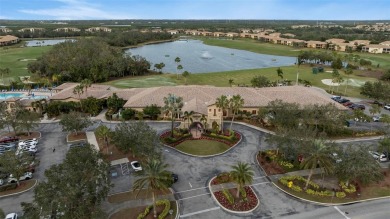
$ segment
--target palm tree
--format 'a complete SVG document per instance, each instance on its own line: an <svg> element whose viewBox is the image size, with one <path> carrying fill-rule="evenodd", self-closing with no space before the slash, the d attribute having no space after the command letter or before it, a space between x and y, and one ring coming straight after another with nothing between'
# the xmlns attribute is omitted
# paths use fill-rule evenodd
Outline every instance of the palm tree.
<svg viewBox="0 0 390 219"><path fill-rule="evenodd" d="M347 68L345 72L346 75L350 75L353 74L353 70L351 68ZM345 90L344 95L346 95L348 84L349 79L347 79L346 82Z"/></svg>
<svg viewBox="0 0 390 219"><path fill-rule="evenodd" d="M52 81L56 83L54 84L57 85L57 84L61 79L61 75L59 74L53 74L52 77Z"/></svg>
<svg viewBox="0 0 390 219"><path fill-rule="evenodd" d="M189 111L185 111L184 114L184 124L187 119L189 123L188 123L187 127L189 130L189 128L190 123L189 125L190 121L192 124L193 119L192 121L192 116L194 113L193 111L187 112Z"/></svg>
<svg viewBox="0 0 390 219"><path fill-rule="evenodd" d="M207 129L207 117L204 115L202 115L200 119L200 121L203 125L203 128L206 129Z"/></svg>
<svg viewBox="0 0 390 219"><path fill-rule="evenodd" d="M239 95L233 95L229 102L229 108L231 109L232 113L232 120L230 126L230 131L232 128L232 126L234 119L235 114L238 113L239 109L244 105L244 99Z"/></svg>
<svg viewBox="0 0 390 219"><path fill-rule="evenodd" d="M277 69L277 73L278 77L281 77L279 78L283 79L283 71L280 67Z"/></svg>
<svg viewBox="0 0 390 219"><path fill-rule="evenodd" d="M80 84L85 90L86 91L86 95L88 96L88 92L87 91L88 87L91 87L92 83L92 81L88 79L83 79Z"/></svg>
<svg viewBox="0 0 390 219"><path fill-rule="evenodd" d="M234 83L234 79L229 79L229 81L228 81L230 86L231 88Z"/></svg>
<svg viewBox="0 0 390 219"><path fill-rule="evenodd" d="M182 97L178 97L173 94L168 94L168 96L166 97L164 97L164 105L163 110L171 114L171 137L175 137L173 135L173 131L174 125L175 115L179 114L181 109L183 106L183 99Z"/></svg>
<svg viewBox="0 0 390 219"><path fill-rule="evenodd" d="M83 86L81 84L76 86L75 86L73 90L73 93L78 95L78 98L81 103L81 94L83 94L84 90Z"/></svg>
<svg viewBox="0 0 390 219"><path fill-rule="evenodd" d="M165 169L169 166L163 163L159 160L153 159L147 162L143 169L139 174L140 178L135 181L133 185L133 191L138 191L137 196L141 190L146 188L148 191L152 193L153 209L154 217L157 218L156 205L156 191L166 190L172 182L172 178L170 173Z"/></svg>
<svg viewBox="0 0 390 219"><path fill-rule="evenodd" d="M307 188L310 180L313 174L313 170L318 166L323 169L326 174L333 172L334 166L332 161L331 152L329 146L327 146L323 140L319 140L317 139L312 142L310 150L311 150L309 156L304 159L304 160L301 164L301 168L306 169L310 169L310 170L305 187L305 191Z"/></svg>
<svg viewBox="0 0 390 219"><path fill-rule="evenodd" d="M182 60L178 57L175 58L175 63L177 64L177 68L179 71L179 64L181 61ZM177 74L177 79L178 77L178 72Z"/></svg>
<svg viewBox="0 0 390 219"><path fill-rule="evenodd" d="M224 116L223 114L225 110L229 107L229 98L228 100L227 96L223 95L222 96L217 98L216 101L216 107L220 108L222 111L222 116L221 129L223 133L223 116Z"/></svg>
<svg viewBox="0 0 390 219"><path fill-rule="evenodd" d="M111 137L112 133L111 130L107 127L103 125L99 126L96 130L96 134L98 137L98 138L102 139L105 143L107 151L107 155L109 153L108 148L109 141Z"/></svg>
<svg viewBox="0 0 390 219"><path fill-rule="evenodd" d="M233 166L232 167L233 170L230 173L230 175L232 179L237 185L237 192L236 197L239 198L240 192L241 189L247 184L248 184L252 183L254 175L254 173L249 164L247 163L238 162L237 165Z"/></svg>

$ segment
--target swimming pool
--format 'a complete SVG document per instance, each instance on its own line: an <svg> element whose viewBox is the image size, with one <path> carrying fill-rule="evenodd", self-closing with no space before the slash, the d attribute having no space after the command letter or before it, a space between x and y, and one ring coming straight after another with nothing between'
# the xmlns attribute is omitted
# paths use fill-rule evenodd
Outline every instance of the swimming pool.
<svg viewBox="0 0 390 219"><path fill-rule="evenodd" d="M48 97L49 96L41 95L27 96L26 94L22 93L0 93L0 100L3 100L11 98L16 97L24 99L47 99Z"/></svg>
<svg viewBox="0 0 390 219"><path fill-rule="evenodd" d="M0 99L8 99L14 97L22 97L25 95L22 93L1 93L0 95Z"/></svg>

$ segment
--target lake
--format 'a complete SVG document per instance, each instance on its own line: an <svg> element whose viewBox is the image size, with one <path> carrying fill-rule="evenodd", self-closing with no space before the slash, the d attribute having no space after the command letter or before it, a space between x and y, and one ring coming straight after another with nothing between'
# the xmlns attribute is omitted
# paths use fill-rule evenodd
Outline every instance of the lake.
<svg viewBox="0 0 390 219"><path fill-rule="evenodd" d="M54 39L50 40L34 40L26 41L26 46L28 47L45 46L50 46L67 41L73 41L76 39Z"/></svg>
<svg viewBox="0 0 390 219"><path fill-rule="evenodd" d="M152 69L154 69L154 64L163 62L166 66L162 69L164 73L177 73L177 63L174 61L176 57L180 57L183 68L180 72L187 71L191 73L198 73L215 72L237 70L287 66L294 65L296 58L292 57L269 55L255 53L247 51L206 45L201 41L197 40L190 40L186 41L177 41L158 44L147 45L140 47L126 50L126 53L133 55L139 55L145 57L148 61L152 63Z"/></svg>

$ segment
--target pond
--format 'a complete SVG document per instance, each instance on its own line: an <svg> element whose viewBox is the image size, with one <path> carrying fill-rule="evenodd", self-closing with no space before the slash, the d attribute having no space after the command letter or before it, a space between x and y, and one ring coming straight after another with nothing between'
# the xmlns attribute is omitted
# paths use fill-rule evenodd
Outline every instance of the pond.
<svg viewBox="0 0 390 219"><path fill-rule="evenodd" d="M75 39L54 39L50 40L36 40L26 41L26 46L28 47L45 46L50 46L67 41L75 41Z"/></svg>
<svg viewBox="0 0 390 219"><path fill-rule="evenodd" d="M175 63L175 58L179 57L181 60L180 64L184 67L180 72L187 71L191 73L198 73L215 72L237 70L263 68L285 66L293 65L296 61L296 57L290 57L270 55L260 54L247 51L206 45L200 40L190 40L186 41L177 41L165 43L148 45L136 48L126 50L127 54L144 56L148 61L152 63L152 69L154 69L154 64L163 62L165 66L162 70L163 72L178 73L176 61Z"/></svg>

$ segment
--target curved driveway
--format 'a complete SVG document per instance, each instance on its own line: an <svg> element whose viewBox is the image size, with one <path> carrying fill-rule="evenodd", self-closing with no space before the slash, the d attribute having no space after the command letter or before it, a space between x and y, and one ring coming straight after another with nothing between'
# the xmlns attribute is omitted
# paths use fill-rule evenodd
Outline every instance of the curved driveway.
<svg viewBox="0 0 390 219"><path fill-rule="evenodd" d="M221 218L225 219L238 217L224 211L215 203L206 187L209 180L214 176L221 172L230 170L230 166L234 165L239 161L247 162L252 166L255 171L255 178L252 186L256 192L260 199L260 206L253 213L241 216L244 218L345 218L349 215L361 218L387 218L390 214L388 206L390 206L390 200L386 199L361 203L347 206L341 206L337 209L333 207L323 207L303 202L290 197L276 188L265 178L265 174L258 168L255 156L258 151L269 147L264 141L265 137L264 133L240 124L234 124L232 127L242 133L243 139L241 143L225 154L211 158L197 158L184 155L168 148L163 148L163 155L171 170L179 175L179 181L174 184L173 188L176 192L174 197L179 200L180 208L180 213L182 218ZM66 153L65 133L62 133L60 126L56 123L40 124L39 129L42 133L43 138L40 143L39 157L41 158L41 163L35 176L37 178L43 179L44 170L48 168L53 164L61 162ZM21 212L20 202L31 202L33 197L33 192L30 191L20 195L3 198L0 201L0 207L7 213L12 211ZM170 128L170 123L156 122L148 122L150 126L156 129L158 133ZM114 123L101 123L113 129L117 125ZM53 145L57 145L55 154L51 150ZM92 131L98 124L87 129ZM343 215L346 210L348 214Z"/></svg>

